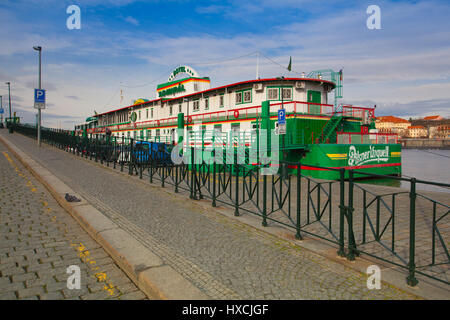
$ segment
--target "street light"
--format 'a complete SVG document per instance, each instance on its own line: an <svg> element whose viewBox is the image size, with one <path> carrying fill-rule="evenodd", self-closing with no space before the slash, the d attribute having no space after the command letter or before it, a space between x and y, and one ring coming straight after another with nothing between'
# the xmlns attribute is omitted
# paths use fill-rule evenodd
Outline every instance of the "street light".
<svg viewBox="0 0 450 320"><path fill-rule="evenodd" d="M188 137L189 133L189 99L185 98L183 98L183 102L187 102L187 113L186 124L187 122L186 129L186 140L185 142L186 144L189 140L189 135Z"/></svg>
<svg viewBox="0 0 450 320"><path fill-rule="evenodd" d="M0 115L1 115L0 128L3 128L3 108L2 99L2 95L0 95L0 109L2 112Z"/></svg>
<svg viewBox="0 0 450 320"><path fill-rule="evenodd" d="M11 105L11 101L10 86L10 82L6 82L6 83L8 86L9 103L9 121L10 125L8 126L9 128L9 133L13 133L13 130L11 124L12 118Z"/></svg>
<svg viewBox="0 0 450 320"><path fill-rule="evenodd" d="M33 46L33 49L39 52L39 76L38 89L41 89L41 59L42 47L38 46ZM37 135L38 145L40 148L41 144L41 108L38 108L38 130Z"/></svg>

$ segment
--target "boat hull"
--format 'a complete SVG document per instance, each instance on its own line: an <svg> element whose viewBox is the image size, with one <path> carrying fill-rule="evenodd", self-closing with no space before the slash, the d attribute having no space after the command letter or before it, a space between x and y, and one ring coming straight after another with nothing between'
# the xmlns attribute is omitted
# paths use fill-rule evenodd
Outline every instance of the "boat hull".
<svg viewBox="0 0 450 320"><path fill-rule="evenodd" d="M302 174L315 178L332 180L339 179L340 175L338 171L312 167L317 166L334 169L351 169L355 170L354 178L367 178L367 176L362 174L358 174L359 170L361 172L384 175L401 175L401 144L356 144L352 145L346 144L315 144L307 146L309 151L301 161L302 165ZM346 178L348 178L348 171L346 171Z"/></svg>

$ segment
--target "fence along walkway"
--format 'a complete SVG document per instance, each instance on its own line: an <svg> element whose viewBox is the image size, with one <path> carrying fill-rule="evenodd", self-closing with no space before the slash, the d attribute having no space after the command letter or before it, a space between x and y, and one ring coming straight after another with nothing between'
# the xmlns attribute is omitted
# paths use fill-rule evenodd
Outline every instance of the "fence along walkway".
<svg viewBox="0 0 450 320"><path fill-rule="evenodd" d="M303 175L299 169L296 175L262 175L259 167L250 168L237 164L228 165L203 163L195 166L185 163L175 165L169 162L164 150L145 150L133 151L133 140L129 145L112 143L108 137L99 137L92 139L76 137L67 133L52 131L43 131L42 137L48 143L75 154L116 167L154 183L160 183L162 187L171 186L178 192L184 193L192 199L210 198L214 207L219 203L233 207L236 216L244 214L255 214L261 218L262 225L280 224L293 229L300 240L304 235L317 237L338 245L338 254L351 260L363 253L404 268L407 272L406 282L413 287L418 283L416 273L450 285L450 258L448 247L450 235L449 206L449 193L417 192L416 186L420 183L449 188L450 184L421 181L411 178L388 177L410 182L410 190L359 184L353 180L354 170L340 170L341 179L337 181L316 180ZM36 136L35 127L16 126L15 130L30 136ZM281 162L281 172L288 167L300 167L298 163ZM365 174L369 177L387 178L381 175Z"/></svg>

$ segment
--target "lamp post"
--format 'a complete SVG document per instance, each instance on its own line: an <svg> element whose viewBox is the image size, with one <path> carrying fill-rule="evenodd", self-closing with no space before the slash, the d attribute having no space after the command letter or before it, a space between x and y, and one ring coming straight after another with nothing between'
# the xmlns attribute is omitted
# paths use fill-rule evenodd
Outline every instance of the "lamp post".
<svg viewBox="0 0 450 320"><path fill-rule="evenodd" d="M13 133L13 130L11 124L12 120L11 103L10 85L10 82L6 82L6 83L8 86L9 103L9 121L10 125L8 126L9 128L9 133Z"/></svg>
<svg viewBox="0 0 450 320"><path fill-rule="evenodd" d="M3 112L2 96L1 94L0 96L0 108L2 111ZM1 115L0 128L3 128L3 113L1 113Z"/></svg>
<svg viewBox="0 0 450 320"><path fill-rule="evenodd" d="M283 76L276 78L281 81L281 87L280 91L281 97L281 109L284 110L284 97L283 91L284 87L284 83L285 77ZM282 150L283 157L283 161L286 161L287 155L287 153L285 147L285 137L286 133L282 135L282 146L283 152ZM287 169L288 168L284 165L281 166L282 170L281 175L286 178L288 174ZM286 112L284 111L285 115L286 117ZM287 126L286 123L285 126Z"/></svg>
<svg viewBox="0 0 450 320"><path fill-rule="evenodd" d="M38 112L37 135L37 139L38 147L42 146L41 145L41 108L38 108ZM34 46L33 49L39 52L39 72L38 89L41 89L41 59L42 47L38 46Z"/></svg>

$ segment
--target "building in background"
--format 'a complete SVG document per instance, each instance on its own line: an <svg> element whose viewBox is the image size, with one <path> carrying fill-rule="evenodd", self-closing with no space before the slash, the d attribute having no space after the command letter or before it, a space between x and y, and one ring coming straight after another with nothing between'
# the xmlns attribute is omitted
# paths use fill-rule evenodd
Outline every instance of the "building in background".
<svg viewBox="0 0 450 320"><path fill-rule="evenodd" d="M430 138L437 139L450 139L450 125L441 125L437 126L431 126L429 129L429 134Z"/></svg>
<svg viewBox="0 0 450 320"><path fill-rule="evenodd" d="M424 126L418 125L416 126L410 126L407 128L407 132L405 136L411 138L428 138L428 130Z"/></svg>
<svg viewBox="0 0 450 320"><path fill-rule="evenodd" d="M375 123L376 128L381 132L390 133L396 133L401 137L407 135L408 128L411 126L411 123L407 120L393 116L383 116L381 117L377 117Z"/></svg>
<svg viewBox="0 0 450 320"><path fill-rule="evenodd" d="M441 116L439 115L436 115L432 116L428 116L423 118L423 120L439 121L445 119Z"/></svg>

